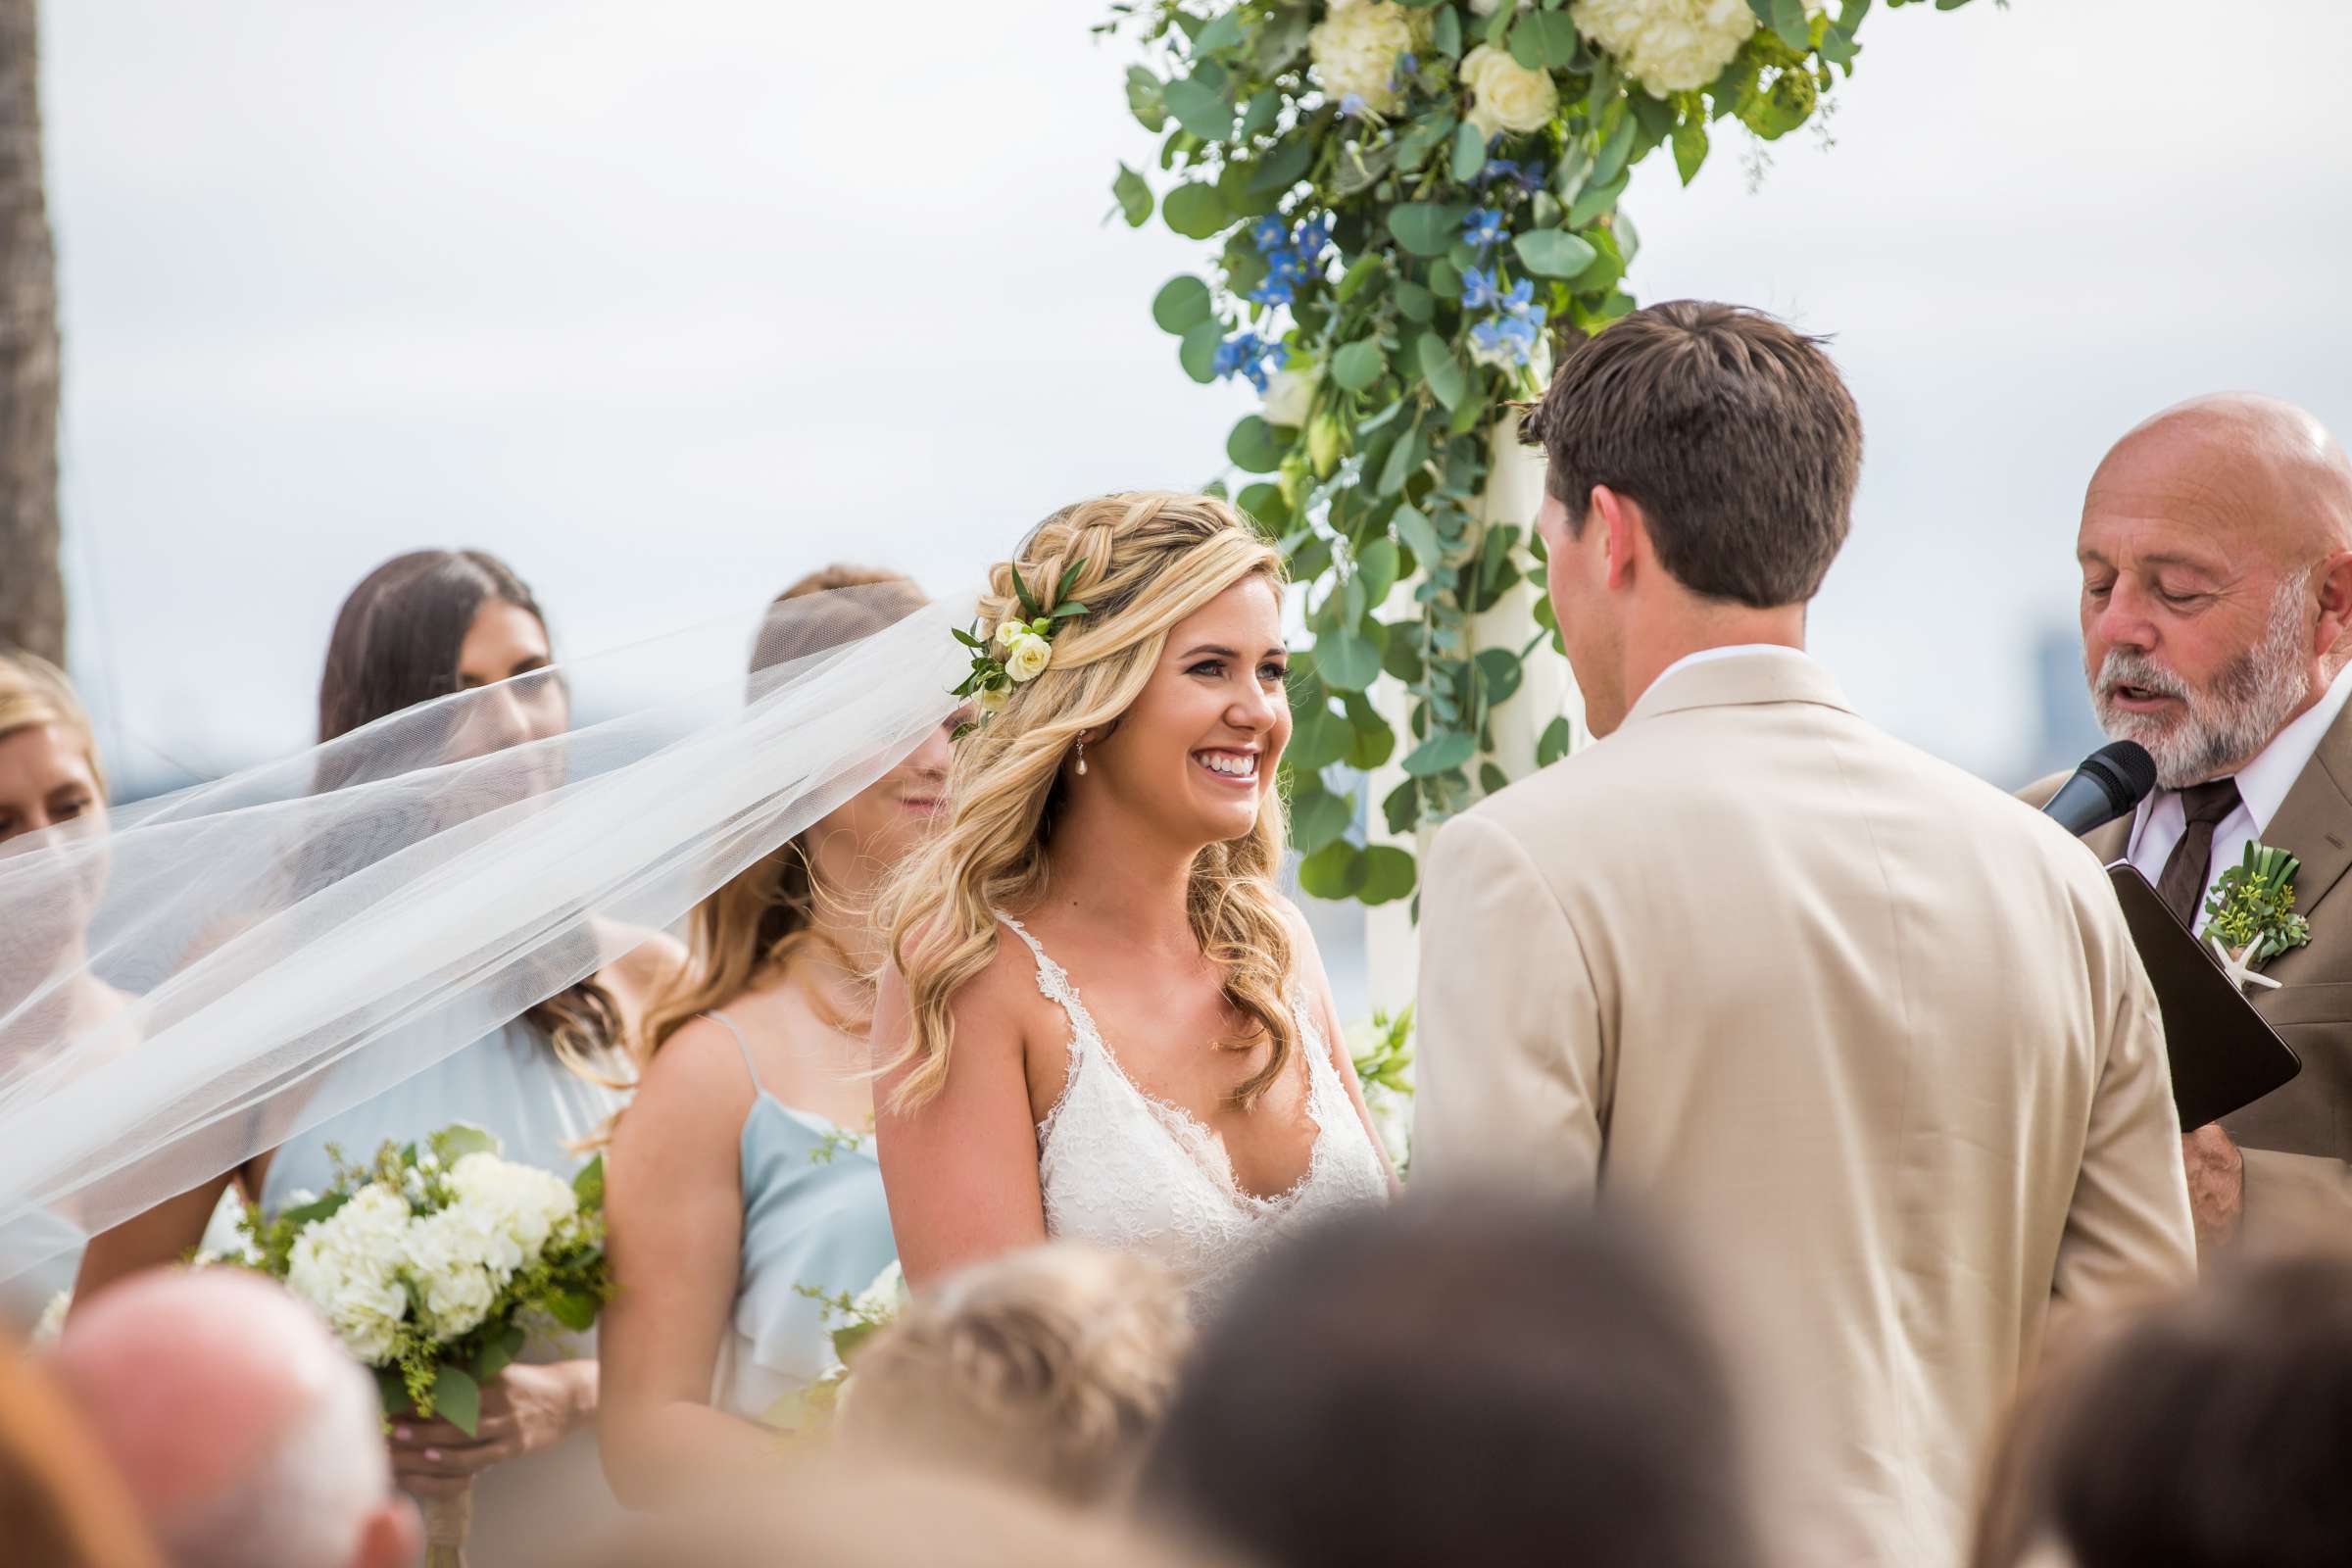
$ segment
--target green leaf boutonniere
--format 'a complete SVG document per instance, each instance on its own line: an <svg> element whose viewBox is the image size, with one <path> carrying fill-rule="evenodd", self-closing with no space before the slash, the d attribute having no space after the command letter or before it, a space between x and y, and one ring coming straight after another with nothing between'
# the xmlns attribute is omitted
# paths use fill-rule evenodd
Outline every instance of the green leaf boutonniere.
<svg viewBox="0 0 2352 1568"><path fill-rule="evenodd" d="M2204 935L2239 986L2252 984L2276 989L2280 982L2254 972L2261 963L2310 941L2308 920L2295 912L2294 879L2301 862L2289 852L2249 842L2240 863L2225 869L2207 900Z"/></svg>

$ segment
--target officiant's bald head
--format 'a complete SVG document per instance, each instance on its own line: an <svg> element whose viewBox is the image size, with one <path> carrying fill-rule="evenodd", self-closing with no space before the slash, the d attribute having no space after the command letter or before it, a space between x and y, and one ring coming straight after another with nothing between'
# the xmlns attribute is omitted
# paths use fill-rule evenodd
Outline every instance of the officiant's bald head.
<svg viewBox="0 0 2352 1568"><path fill-rule="evenodd" d="M2139 740L2157 759L2161 783L2172 789L2233 773L2319 697L2352 653L2352 463L2315 416L2280 399L2231 392L2202 397L2168 408L2128 432L2100 463L2087 488L2078 541L2085 662L2095 708L2110 736Z"/></svg>

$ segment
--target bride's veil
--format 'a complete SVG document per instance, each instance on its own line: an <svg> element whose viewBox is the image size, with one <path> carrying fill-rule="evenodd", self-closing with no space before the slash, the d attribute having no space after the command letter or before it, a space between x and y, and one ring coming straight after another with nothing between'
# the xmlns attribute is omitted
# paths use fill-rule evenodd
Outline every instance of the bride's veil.
<svg viewBox="0 0 2352 1568"><path fill-rule="evenodd" d="M969 668L950 630L972 607L935 604L902 618L869 589L838 589L412 708L311 751L116 811L104 837L59 828L0 847L0 1283L384 1090L593 972L886 772L959 706L950 690ZM520 716L552 706L571 726L534 739Z"/></svg>

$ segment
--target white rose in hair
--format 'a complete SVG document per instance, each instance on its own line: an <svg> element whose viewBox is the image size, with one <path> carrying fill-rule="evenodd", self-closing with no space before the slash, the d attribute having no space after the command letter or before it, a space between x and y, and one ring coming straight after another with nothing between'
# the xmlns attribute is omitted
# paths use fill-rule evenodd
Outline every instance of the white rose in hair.
<svg viewBox="0 0 2352 1568"><path fill-rule="evenodd" d="M1465 118L1490 138L1502 131L1527 132L1543 128L1558 113L1558 90L1549 71L1525 69L1505 51L1483 44L1471 50L1462 62L1459 78L1475 95Z"/></svg>
<svg viewBox="0 0 2352 1568"><path fill-rule="evenodd" d="M1026 683L1044 671L1051 662L1051 644L1044 638L1032 632L1025 632L1015 637L1004 659L1006 673L1015 683Z"/></svg>
<svg viewBox="0 0 2352 1568"><path fill-rule="evenodd" d="M995 632L994 639L995 645L1001 650L1008 646L1015 637L1029 629L1028 623L1018 619L1008 619L1000 623Z"/></svg>
<svg viewBox="0 0 2352 1568"><path fill-rule="evenodd" d="M1362 0L1346 8L1334 4L1327 16L1307 36L1314 77L1328 97L1358 96L1369 110L1384 113L1397 107L1397 95L1393 82L1397 57L1414 45L1412 23L1402 8L1386 0Z"/></svg>
<svg viewBox="0 0 2352 1568"><path fill-rule="evenodd" d="M1624 73L1642 84L1654 97L1702 87L1716 79L1754 31L1758 21L1746 0L1575 0L1570 9L1572 21L1585 37L1614 58ZM1803 0L1809 18L1826 10L1828 0Z"/></svg>

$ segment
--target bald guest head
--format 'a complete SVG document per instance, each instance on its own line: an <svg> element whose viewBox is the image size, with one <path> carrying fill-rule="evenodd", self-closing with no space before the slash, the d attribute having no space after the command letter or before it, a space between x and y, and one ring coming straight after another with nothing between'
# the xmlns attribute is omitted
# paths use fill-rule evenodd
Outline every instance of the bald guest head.
<svg viewBox="0 0 2352 1568"><path fill-rule="evenodd" d="M2222 394L2180 403L2133 428L2112 449L2089 481L2078 542L2085 663L2097 715L2111 738L2137 740L2154 756L2164 787L2179 788L2234 773L2320 697L2352 653L2352 461L2313 416L2285 402L2250 394Z"/></svg>
<svg viewBox="0 0 2352 1568"><path fill-rule="evenodd" d="M413 1508L394 1493L376 1390L314 1313L275 1286L241 1270L173 1268L135 1275L93 1298L73 1316L54 1352L57 1368L141 1505L150 1530L178 1568L386 1568L415 1561L421 1536Z"/></svg>

